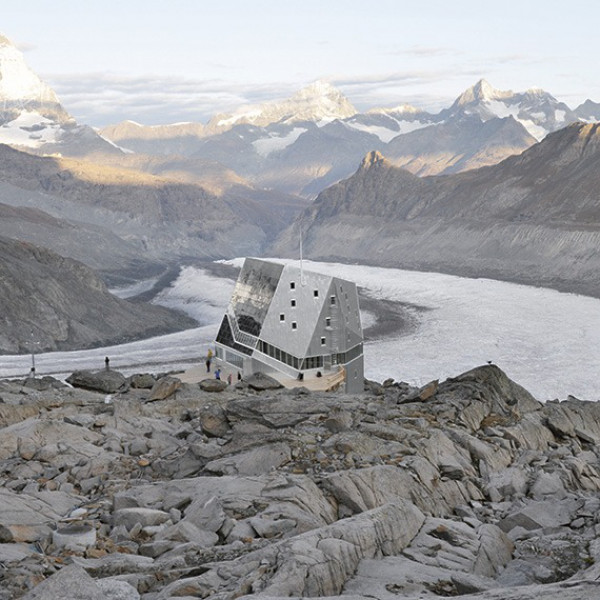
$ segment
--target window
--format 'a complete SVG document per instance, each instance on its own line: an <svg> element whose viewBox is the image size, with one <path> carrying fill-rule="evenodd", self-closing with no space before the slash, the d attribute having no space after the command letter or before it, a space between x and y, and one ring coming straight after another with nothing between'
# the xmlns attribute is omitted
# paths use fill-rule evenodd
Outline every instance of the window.
<svg viewBox="0 0 600 600"><path fill-rule="evenodd" d="M291 299L290 303L291 307L296 307L296 301L295 299Z"/></svg>
<svg viewBox="0 0 600 600"><path fill-rule="evenodd" d="M330 327L331 325L331 317L326 317L325 322L326 320L326 327Z"/></svg>
<svg viewBox="0 0 600 600"><path fill-rule="evenodd" d="M331 296L330 299L330 303L331 305L335 305L336 303L336 298L335 296Z"/></svg>
<svg viewBox="0 0 600 600"><path fill-rule="evenodd" d="M321 344L322 346L326 345L326 337L321 337Z"/></svg>
<svg viewBox="0 0 600 600"><path fill-rule="evenodd" d="M290 282L290 289L293 289L291 290L295 289L295 282L291 281L293 282Z"/></svg>
<svg viewBox="0 0 600 600"><path fill-rule="evenodd" d="M285 321L285 314L283 313L281 313L279 317L281 322Z"/></svg>
<svg viewBox="0 0 600 600"><path fill-rule="evenodd" d="M297 322L295 321L293 321L291 325L293 330L297 329Z"/></svg>
<svg viewBox="0 0 600 600"><path fill-rule="evenodd" d="M317 298L319 295L319 291L315 289L313 292L314 297Z"/></svg>

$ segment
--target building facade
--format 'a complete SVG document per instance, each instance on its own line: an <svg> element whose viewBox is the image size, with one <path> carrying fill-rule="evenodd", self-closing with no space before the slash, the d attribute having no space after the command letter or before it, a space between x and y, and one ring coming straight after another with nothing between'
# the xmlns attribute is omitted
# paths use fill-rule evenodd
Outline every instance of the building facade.
<svg viewBox="0 0 600 600"><path fill-rule="evenodd" d="M259 372L297 380L299 385L307 377L326 377L335 373L343 373L346 392L360 392L364 390L363 339L357 289L354 283L339 278L304 270L294 265L285 265L253 258L246 258L216 338L216 357L237 370L244 376Z"/></svg>

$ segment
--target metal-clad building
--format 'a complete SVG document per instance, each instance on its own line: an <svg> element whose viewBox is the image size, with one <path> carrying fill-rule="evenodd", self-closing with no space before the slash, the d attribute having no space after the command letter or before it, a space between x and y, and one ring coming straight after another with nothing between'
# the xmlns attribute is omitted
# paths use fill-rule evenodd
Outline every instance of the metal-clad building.
<svg viewBox="0 0 600 600"><path fill-rule="evenodd" d="M301 380L307 377L326 376L339 372L344 373L346 392L359 392L364 390L363 340L356 284L342 279L304 270L298 267L251 258L246 258L216 339L216 357L234 367L245 376L255 373L279 374L291 379Z"/></svg>

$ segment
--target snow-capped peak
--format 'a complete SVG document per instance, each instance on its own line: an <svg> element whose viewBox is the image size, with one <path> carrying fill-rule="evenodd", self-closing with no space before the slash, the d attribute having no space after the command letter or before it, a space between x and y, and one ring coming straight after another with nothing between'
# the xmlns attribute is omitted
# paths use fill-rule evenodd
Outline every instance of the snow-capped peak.
<svg viewBox="0 0 600 600"><path fill-rule="evenodd" d="M414 115L421 114L423 110L408 104L401 104L394 107L373 108L368 110L366 114L373 114Z"/></svg>
<svg viewBox="0 0 600 600"><path fill-rule="evenodd" d="M289 124L304 121L311 121L317 123L350 117L358 112L339 90L327 82L319 80L303 88L287 99L280 101L273 101L258 105L248 105L241 107L232 114L228 115L218 115L209 123L209 127L228 128L240 123L248 123L259 126L266 126L273 123L283 121Z"/></svg>
<svg viewBox="0 0 600 600"><path fill-rule="evenodd" d="M26 64L22 54L10 41L6 36L0 34L0 101L6 106L23 108L31 105L39 109L40 105L44 104L59 105L59 101L54 91L37 76Z"/></svg>
<svg viewBox="0 0 600 600"><path fill-rule="evenodd" d="M527 89L525 93L527 94L534 95L543 95L547 93L541 88L539 87L530 87L532 88Z"/></svg>
<svg viewBox="0 0 600 600"><path fill-rule="evenodd" d="M111 146L90 128L76 123L74 119L65 111L52 88L41 80L27 65L22 54L5 35L0 34L0 142L21 148L26 148L39 153L55 153L80 155L93 150L113 150Z"/></svg>
<svg viewBox="0 0 600 600"><path fill-rule="evenodd" d="M496 89L488 83L485 79L481 79L474 85L463 92L456 101L455 105L460 106L464 106L472 103L487 102L495 100L499 100L507 98L513 95L513 91L501 91Z"/></svg>

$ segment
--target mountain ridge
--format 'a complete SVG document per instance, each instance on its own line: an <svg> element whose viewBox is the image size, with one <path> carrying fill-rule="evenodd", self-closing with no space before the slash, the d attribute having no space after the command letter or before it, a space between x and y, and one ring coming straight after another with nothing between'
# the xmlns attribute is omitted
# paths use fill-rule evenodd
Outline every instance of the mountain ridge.
<svg viewBox="0 0 600 600"><path fill-rule="evenodd" d="M194 320L159 306L134 303L119 299L109 293L104 283L85 265L29 243L0 237L0 349L1 353L21 353L90 347L123 342L191 327L195 324Z"/></svg>
<svg viewBox="0 0 600 600"><path fill-rule="evenodd" d="M600 207L597 201L597 191L600 187L600 124L581 123L559 130L518 156L510 157L498 164L456 174L419 178L384 159L368 160L369 168L362 167L352 176L325 190L278 239L269 250L275 255L294 256L299 233L303 232L305 257L317 260L357 261L375 265L444 272L474 277L490 277L587 294L600 297L600 258L596 250L600 242Z"/></svg>
<svg viewBox="0 0 600 600"><path fill-rule="evenodd" d="M530 89L523 92L501 91L482 79L460 94L451 106L435 114L404 104L389 108L372 108L362 114L352 107L326 120L299 112L294 114L292 108L298 104L293 101L302 91L286 100L241 109L230 114L214 116L206 126L179 124L168 129L146 128L138 125L114 126L100 131L115 142L135 151L168 152L175 148L196 158L214 158L254 184L312 198L328 186L350 175L368 150L380 150L393 162L423 176L458 172L496 163L511 155L518 154L553 131L579 119L578 113L543 90ZM315 85L306 94L313 101L319 93L335 95L330 86ZM588 103L585 112L593 115L596 108Z"/></svg>

